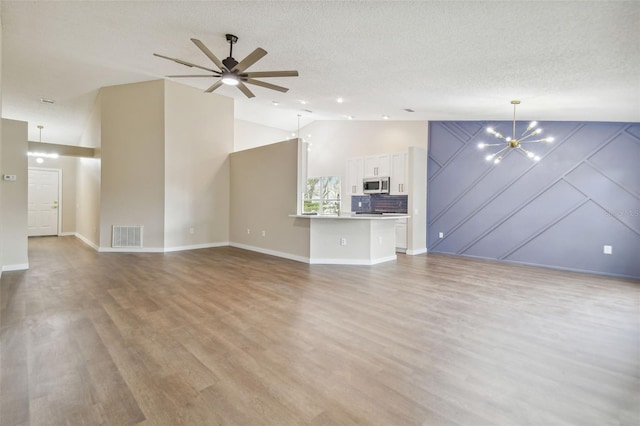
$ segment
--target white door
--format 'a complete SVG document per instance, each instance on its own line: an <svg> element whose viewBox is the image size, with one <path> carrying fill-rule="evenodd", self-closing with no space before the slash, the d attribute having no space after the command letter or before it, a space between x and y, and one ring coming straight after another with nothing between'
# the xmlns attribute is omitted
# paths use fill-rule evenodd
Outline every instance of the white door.
<svg viewBox="0 0 640 426"><path fill-rule="evenodd" d="M37 236L58 235L59 205L59 171L55 170L30 169L28 175L28 236Z"/></svg>

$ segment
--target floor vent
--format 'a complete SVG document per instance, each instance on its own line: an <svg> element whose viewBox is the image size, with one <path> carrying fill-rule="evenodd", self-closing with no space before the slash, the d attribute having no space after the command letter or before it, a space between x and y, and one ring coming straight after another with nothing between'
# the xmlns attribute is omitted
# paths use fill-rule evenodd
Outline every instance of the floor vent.
<svg viewBox="0 0 640 426"><path fill-rule="evenodd" d="M142 248L143 226L137 225L130 226L118 225L113 225L112 242L112 247L117 248Z"/></svg>

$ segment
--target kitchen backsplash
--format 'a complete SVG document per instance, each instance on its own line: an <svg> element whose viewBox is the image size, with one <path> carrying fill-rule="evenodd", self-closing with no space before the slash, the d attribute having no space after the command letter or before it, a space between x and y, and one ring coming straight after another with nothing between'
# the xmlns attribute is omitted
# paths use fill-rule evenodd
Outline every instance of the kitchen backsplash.
<svg viewBox="0 0 640 426"><path fill-rule="evenodd" d="M374 195L351 196L351 212L375 212L398 213L407 213L408 209L408 195L395 195L378 194Z"/></svg>

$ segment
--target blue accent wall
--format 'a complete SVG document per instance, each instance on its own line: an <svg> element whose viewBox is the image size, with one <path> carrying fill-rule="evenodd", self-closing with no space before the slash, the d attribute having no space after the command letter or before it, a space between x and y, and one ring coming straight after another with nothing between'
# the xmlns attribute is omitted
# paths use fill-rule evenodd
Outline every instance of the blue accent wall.
<svg viewBox="0 0 640 426"><path fill-rule="evenodd" d="M478 142L495 143L496 139L484 130L490 126L502 134L511 135L512 122L463 122L442 121L429 123L427 213L428 251L469 256L617 276L640 278L640 123L556 122L540 122L544 131L540 136L555 136L554 143L525 145L543 158L538 162L533 161L517 150L511 150L498 166L486 161L485 156L494 150L479 150ZM603 254L603 245L612 245L612 255ZM528 123L518 123L516 135L521 134ZM438 238L441 231L445 238Z"/></svg>

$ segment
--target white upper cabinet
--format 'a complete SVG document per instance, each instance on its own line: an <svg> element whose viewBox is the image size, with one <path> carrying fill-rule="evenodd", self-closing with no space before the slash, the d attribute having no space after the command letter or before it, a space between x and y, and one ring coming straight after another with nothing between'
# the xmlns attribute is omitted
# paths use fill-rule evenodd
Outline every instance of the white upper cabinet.
<svg viewBox="0 0 640 426"><path fill-rule="evenodd" d="M391 154L390 188L390 195L408 195L408 152L404 152L400 153Z"/></svg>
<svg viewBox="0 0 640 426"><path fill-rule="evenodd" d="M364 158L355 158L347 160L347 193L350 195L363 195L364 162Z"/></svg>
<svg viewBox="0 0 640 426"><path fill-rule="evenodd" d="M364 177L383 177L390 176L390 158L389 154L383 154L381 155L369 156L365 157L364 162Z"/></svg>

